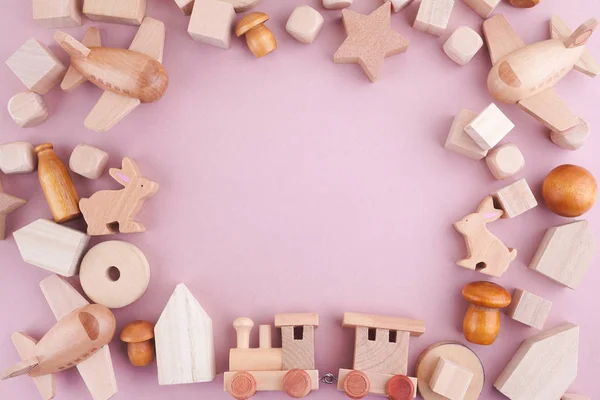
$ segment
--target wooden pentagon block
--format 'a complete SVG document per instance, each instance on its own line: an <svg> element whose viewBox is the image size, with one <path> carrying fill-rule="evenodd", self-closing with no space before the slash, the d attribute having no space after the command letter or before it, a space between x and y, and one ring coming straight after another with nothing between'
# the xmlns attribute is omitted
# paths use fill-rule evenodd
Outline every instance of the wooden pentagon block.
<svg viewBox="0 0 600 400"><path fill-rule="evenodd" d="M13 142L0 145L0 170L5 174L12 174L29 173L34 171L37 165L37 158L32 144L27 142Z"/></svg>
<svg viewBox="0 0 600 400"><path fill-rule="evenodd" d="M43 99L39 94L32 92L23 92L15 95L8 101L8 110L11 117L17 125L24 128L37 126L44 122L48 117L48 110Z"/></svg>
<svg viewBox="0 0 600 400"><path fill-rule="evenodd" d="M66 71L65 67L51 51L48 47L32 38L23 44L5 63L30 91L44 95L60 82Z"/></svg>
<svg viewBox="0 0 600 400"><path fill-rule="evenodd" d="M566 393L561 399L562 400L592 400L592 398L587 396L575 394Z"/></svg>
<svg viewBox="0 0 600 400"><path fill-rule="evenodd" d="M146 0L83 0L83 12L88 19L98 21L134 25L140 25L146 14Z"/></svg>
<svg viewBox="0 0 600 400"><path fill-rule="evenodd" d="M308 44L312 43L320 31L324 22L323 16L316 10L308 5L300 6L295 9L290 16L286 25L286 31L297 40L303 43Z"/></svg>
<svg viewBox="0 0 600 400"><path fill-rule="evenodd" d="M385 1L390 1L392 4L392 8L394 12L398 12L402 10L412 4L413 0L387 0Z"/></svg>
<svg viewBox="0 0 600 400"><path fill-rule="evenodd" d="M540 333L525 340L495 382L494 387L511 400L540 400L559 399L573 382L577 375L579 340L579 326L570 323L566 323L554 328Z"/></svg>
<svg viewBox="0 0 600 400"><path fill-rule="evenodd" d="M449 133L444 146L445 149L462 155L475 160L482 160L488 153L488 151L481 149L465 131L464 128L478 115L471 110L463 109L454 119Z"/></svg>
<svg viewBox="0 0 600 400"><path fill-rule="evenodd" d="M413 26L416 29L426 33L429 33L435 36L440 36L446 30L455 2L454 0L422 0L419 9L418 13Z"/></svg>
<svg viewBox="0 0 600 400"><path fill-rule="evenodd" d="M323 7L327 9L340 9L348 7L353 3L353 0L323 0Z"/></svg>
<svg viewBox="0 0 600 400"><path fill-rule="evenodd" d="M366 372L370 372L397 375L407 375L408 371L408 354L410 337L410 333L405 331L397 331L379 328L356 327L355 347L354 356L354 369Z"/></svg>
<svg viewBox="0 0 600 400"><path fill-rule="evenodd" d="M593 257L596 252L596 243L587 220L581 220L548 229L539 247L530 264L529 268L542 274L555 281L575 290L583 280L585 273L591 264Z"/></svg>
<svg viewBox="0 0 600 400"><path fill-rule="evenodd" d="M86 248L90 238L82 232L60 225L54 222L42 219L39 219L13 233L13 235L21 255L24 261L30 264L63 276L68 277L75 276L85 249Z"/></svg>
<svg viewBox="0 0 600 400"><path fill-rule="evenodd" d="M534 294L521 289L516 289L512 297L512 303L506 311L506 314L511 318L526 325L542 330L552 307L552 302Z"/></svg>
<svg viewBox="0 0 600 400"><path fill-rule="evenodd" d="M33 18L37 24L43 27L50 28L74 27L81 25L81 17L80 0L33 0Z"/></svg>
<svg viewBox="0 0 600 400"><path fill-rule="evenodd" d="M492 194L494 201L504 212L502 218L514 218L533 208L535 208L538 204L526 180L522 179L503 188Z"/></svg>
<svg viewBox="0 0 600 400"><path fill-rule="evenodd" d="M85 144L79 144L72 152L69 162L69 166L72 171L80 175L89 179L98 179L103 173L108 162L108 154L104 151L93 146Z"/></svg>
<svg viewBox="0 0 600 400"><path fill-rule="evenodd" d="M488 18L498 5L501 0L464 0L464 3L483 18Z"/></svg>
<svg viewBox="0 0 600 400"><path fill-rule="evenodd" d="M469 27L464 26L456 29L452 35L448 38L443 47L444 51L450 59L460 65L464 65L468 64L483 45L483 40L479 34Z"/></svg>
<svg viewBox="0 0 600 400"><path fill-rule="evenodd" d="M468 134L482 149L489 150L495 146L514 128L514 124L506 116L493 102L483 111L469 124L464 128Z"/></svg>
<svg viewBox="0 0 600 400"><path fill-rule="evenodd" d="M498 147L490 151L486 159L487 165L494 177L499 180L505 179L514 175L522 171L525 165L524 157L519 148L515 145L510 143Z"/></svg>
<svg viewBox="0 0 600 400"><path fill-rule="evenodd" d="M230 47L232 28L235 17L234 7L228 2L217 0L200 0L195 2L193 10L188 28L188 32L193 39L202 43L225 49Z"/></svg>
<svg viewBox="0 0 600 400"><path fill-rule="evenodd" d="M283 360L283 370L289 370L293 369L310 370L315 369L314 340L314 326L281 326L282 338Z"/></svg>
<svg viewBox="0 0 600 400"><path fill-rule="evenodd" d="M430 380L429 385L434 392L450 400L463 400L468 390L474 375L474 373L464 367L445 358L440 357L435 370Z"/></svg>

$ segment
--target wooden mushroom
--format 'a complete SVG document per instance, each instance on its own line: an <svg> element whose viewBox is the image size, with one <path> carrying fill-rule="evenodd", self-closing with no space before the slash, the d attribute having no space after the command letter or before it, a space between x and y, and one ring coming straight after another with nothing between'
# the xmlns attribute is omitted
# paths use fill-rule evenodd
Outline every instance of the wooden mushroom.
<svg viewBox="0 0 600 400"><path fill-rule="evenodd" d="M273 34L264 24L269 18L267 14L260 12L254 12L242 18L237 24L235 33L237 37L244 35L246 36L247 45L253 54L258 58L262 57L273 51L277 48L277 43Z"/></svg>
<svg viewBox="0 0 600 400"><path fill-rule="evenodd" d="M512 300L510 293L502 287L496 284L489 282L480 281L467 284L462 291L463 296L470 304L463 321L463 332L465 337L469 342L482 345L491 345L496 339L499 333L501 324L500 315L500 309L508 307Z"/></svg>
<svg viewBox="0 0 600 400"><path fill-rule="evenodd" d="M146 321L135 321L125 326L121 332L120 337L122 341L127 343L127 347L128 357L132 365L138 367L148 366L155 358L155 347L152 339L154 338L154 324Z"/></svg>

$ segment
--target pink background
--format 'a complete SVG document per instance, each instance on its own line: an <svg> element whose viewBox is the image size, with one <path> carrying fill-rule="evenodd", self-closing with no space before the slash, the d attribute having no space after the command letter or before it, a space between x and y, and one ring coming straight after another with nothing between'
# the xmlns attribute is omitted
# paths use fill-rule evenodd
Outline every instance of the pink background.
<svg viewBox="0 0 600 400"><path fill-rule="evenodd" d="M164 64L170 74L170 88L161 102L142 106L105 135L85 130L83 120L101 93L89 83L70 95L55 89L45 97L52 116L44 125L26 130L16 127L5 110L0 113L1 142L24 140L37 144L53 142L64 161L79 142L97 145L110 153L110 166L118 166L124 154L137 160L143 173L161 184L160 192L146 204L139 218L149 226L149 232L120 238L136 243L149 258L153 277L146 295L132 306L115 311L119 327L135 319L156 320L176 284L184 281L213 318L218 376L215 383L159 387L155 365L139 370L129 366L123 346L117 339L112 346L120 399L228 399L222 388L222 373L227 369L228 349L236 343L232 319L248 315L257 323L271 323L275 312L317 311L323 321L317 332L316 361L321 374L352 366L353 331L340 326L343 311L369 312L425 319L428 333L411 341L410 373L420 352L438 340L462 341L461 322L467 305L459 293L464 283L487 278L453 264L465 254L464 242L451 223L474 210L484 196L510 182L495 181L485 165L446 151L442 147L454 115L463 107L481 111L492 100L484 82L491 65L485 49L467 67L458 67L440 49L449 33L462 24L480 29L481 19L458 0L447 33L441 39L411 29L417 6L393 15L393 27L412 40L408 53L387 59L377 84L371 84L357 65L334 65L331 57L345 37L339 11L324 10L317 0L309 1L327 20L314 45L303 45L288 36L283 27L292 9L308 0L265 1L257 9L271 15L270 27L279 41L276 52L260 60L254 59L243 42L234 37L229 52L194 42L187 34L187 20L170 0L149 0L148 15L163 20L168 28ZM579 290L571 291L526 268L547 228L567 221L540 206L518 218L496 222L490 228L508 245L519 249L518 259L498 282L508 288L522 287L555 302L546 328L568 321L581 325L579 374L571 390L597 398L600 394L598 287L600 272L596 259ZM2 276L0 283L0 358L2 369L19 360L8 337L18 329L40 338L55 322L37 284L49 273L22 262L12 236L0 244ZM549 170L563 163L581 164L600 177L599 136L594 133L584 148L572 153L552 145L544 128L515 107L500 105L517 126L506 139L519 145L528 165L517 178L526 177L539 201L542 181ZM545 0L534 10L518 10L503 2L499 7L527 43L548 38L548 19L560 14L573 28L600 11L600 4L590 0ZM0 58L7 59L29 36L45 42L66 62L66 54L53 43L51 31L33 25L30 1L5 0L1 33ZM482 400L505 398L491 386L523 339L538 332L505 317L498 341L491 347L472 346L485 365L487 378ZM30 202L9 218L8 233L38 218L51 217L35 174L1 177L6 191ZM600 126L598 103L600 81L572 72L556 89L594 127ZM90 398L78 373L73 369L57 376L58 399ZM23 377L0 383L0 399L38 399L32 380ZM105 45L127 48L137 29L133 27L100 23ZM82 198L101 188L118 187L107 175L95 182L73 177ZM25 87L3 66L0 96L4 102ZM311 399L344 399L344 394L324 385ZM367 13L380 4L376 1L358 1L351 9ZM599 207L587 214L596 236L600 237ZM600 37L593 37L588 50L600 59ZM283 393L259 393L261 399L284 399ZM80 37L91 22L67 32Z"/></svg>

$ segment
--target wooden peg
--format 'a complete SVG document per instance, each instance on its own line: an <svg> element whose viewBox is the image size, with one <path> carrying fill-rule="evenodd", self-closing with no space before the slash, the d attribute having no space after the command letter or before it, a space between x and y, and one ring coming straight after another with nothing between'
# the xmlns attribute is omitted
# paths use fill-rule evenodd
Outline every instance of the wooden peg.
<svg viewBox="0 0 600 400"><path fill-rule="evenodd" d="M267 349L272 348L271 326L272 325L260 325L259 328L259 348L263 349Z"/></svg>
<svg viewBox="0 0 600 400"><path fill-rule="evenodd" d="M227 2L219 0L197 0L194 5L193 10L188 27L188 32L193 39L202 43L225 49L230 48L232 26L235 19L235 13L233 5Z"/></svg>
<svg viewBox="0 0 600 400"><path fill-rule="evenodd" d="M15 211L21 207L26 204L26 201L17 197L8 194L4 192L0 181L0 240L4 240L5 238L6 219L9 214Z"/></svg>
<svg viewBox="0 0 600 400"><path fill-rule="evenodd" d="M0 170L5 174L16 174L29 173L34 171L37 165L37 158L33 146L27 142L13 142L0 145Z"/></svg>
<svg viewBox="0 0 600 400"><path fill-rule="evenodd" d="M47 28L76 27L81 25L81 8L79 0L55 0L51 1L45 0L33 0L33 20L40 26Z"/></svg>
<svg viewBox="0 0 600 400"><path fill-rule="evenodd" d="M525 166L525 161L523 155L520 150L516 145L510 143L498 147L490 152L486 158L486 163L492 174L496 179L500 180L508 178L522 171Z"/></svg>
<svg viewBox="0 0 600 400"><path fill-rule="evenodd" d="M121 190L113 191L106 190L94 193L90 198L81 199L80 206L84 217L88 225L88 235L93 236L119 233L132 233L143 232L147 229L143 224L134 220L146 200L156 194L159 188L159 184L142 177L137 165L132 159L125 157L122 163L122 169L111 168L109 172L112 178L125 187Z"/></svg>
<svg viewBox="0 0 600 400"><path fill-rule="evenodd" d="M482 345L491 345L496 339L500 331L500 309L508 307L512 299L510 294L507 290L500 286L490 282L474 282L466 285L462 291L462 295L470 304L463 321L463 332L465 337L469 342Z"/></svg>
<svg viewBox="0 0 600 400"><path fill-rule="evenodd" d="M265 13L259 12L254 12L247 15L238 22L235 32L237 37L244 35L246 36L247 45L256 58L260 58L268 54L277 48L277 43L273 34L264 24L269 18Z"/></svg>
<svg viewBox="0 0 600 400"><path fill-rule="evenodd" d="M81 212L78 205L79 199L69 173L66 167L54 152L52 144L44 144L36 147L35 151L38 157L38 170L39 180L54 218L57 223L63 223L72 220L81 216Z"/></svg>
<svg viewBox="0 0 600 400"><path fill-rule="evenodd" d="M503 211L495 208L491 197L487 197L480 205L476 213L470 214L454 224L455 229L463 235L466 243L468 258L458 261L457 265L468 269L475 270L490 276L499 277L507 270L511 262L516 258L517 250L507 248L502 241L492 234L486 227L487 223L492 222L498 219L503 215Z"/></svg>
<svg viewBox="0 0 600 400"><path fill-rule="evenodd" d="M239 317L234 321L233 325L236 331L237 339L237 349L250 349L250 335L251 331L254 326L254 323L251 319L243 317Z"/></svg>
<svg viewBox="0 0 600 400"><path fill-rule="evenodd" d="M140 25L145 17L146 11L146 0L83 0L83 12L89 20L113 23L118 23L132 25Z"/></svg>
<svg viewBox="0 0 600 400"><path fill-rule="evenodd" d="M426 33L429 33L435 36L440 36L446 30L455 2L454 0L422 0L419 9L418 13L413 26L416 29Z"/></svg>
<svg viewBox="0 0 600 400"><path fill-rule="evenodd" d="M46 121L48 117L48 110L43 99L39 94L32 92L23 92L15 95L8 101L8 110L11 117L17 125L24 128L37 126Z"/></svg>

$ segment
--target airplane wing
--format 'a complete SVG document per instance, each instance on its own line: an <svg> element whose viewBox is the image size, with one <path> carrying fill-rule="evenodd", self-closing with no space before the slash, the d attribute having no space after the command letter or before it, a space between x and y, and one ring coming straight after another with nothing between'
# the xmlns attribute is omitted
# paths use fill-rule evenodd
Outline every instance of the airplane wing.
<svg viewBox="0 0 600 400"><path fill-rule="evenodd" d="M76 70L73 66L69 66L69 67L61 83L61 89L64 91L69 92L75 89L81 85L86 80L80 72ZM95 27L90 27L82 40L82 44L88 47L97 47L101 46L101 38L99 30Z"/></svg>
<svg viewBox="0 0 600 400"><path fill-rule="evenodd" d="M117 385L109 347L107 344L88 359L80 363L76 366L94 400L107 400L113 397L117 392Z"/></svg>
<svg viewBox="0 0 600 400"><path fill-rule="evenodd" d="M594 60L589 52L586 49L583 54L574 66L575 69L591 77L594 77L600 74L600 65ZM559 39L563 40L571 36L573 32L561 18L557 16L553 16L550 21L550 25L551 37L554 39Z"/></svg>
<svg viewBox="0 0 600 400"><path fill-rule="evenodd" d="M53 275L39 282L41 289L51 309L57 320L61 320L61 319L75 310L90 304L87 300L68 283L57 275Z"/></svg>
<svg viewBox="0 0 600 400"><path fill-rule="evenodd" d="M525 111L544 124L554 132L562 132L573 127L579 123L579 118L572 113L567 105L553 88L549 88L537 94L519 102L518 105Z"/></svg>
<svg viewBox="0 0 600 400"><path fill-rule="evenodd" d="M503 15L499 14L490 18L483 23L483 32L487 42L491 60L494 65L507 55L517 50L526 46L507 20Z"/></svg>
<svg viewBox="0 0 600 400"><path fill-rule="evenodd" d="M145 17L136 35L133 40L129 49L135 51L145 54L157 60L162 63L165 38L165 27L163 22L150 17Z"/></svg>

